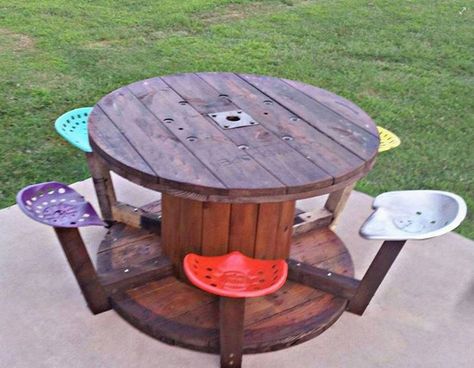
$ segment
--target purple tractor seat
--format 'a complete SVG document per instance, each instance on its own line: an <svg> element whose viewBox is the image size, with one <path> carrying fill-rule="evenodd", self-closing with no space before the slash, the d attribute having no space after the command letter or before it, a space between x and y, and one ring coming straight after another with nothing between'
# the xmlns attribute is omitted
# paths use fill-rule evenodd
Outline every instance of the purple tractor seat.
<svg viewBox="0 0 474 368"><path fill-rule="evenodd" d="M22 211L31 218L41 223L55 227L70 228L74 228L86 226L107 226L97 214L91 204L84 199L85 198L65 184L53 181L31 185L24 188L17 194L16 201Z"/></svg>

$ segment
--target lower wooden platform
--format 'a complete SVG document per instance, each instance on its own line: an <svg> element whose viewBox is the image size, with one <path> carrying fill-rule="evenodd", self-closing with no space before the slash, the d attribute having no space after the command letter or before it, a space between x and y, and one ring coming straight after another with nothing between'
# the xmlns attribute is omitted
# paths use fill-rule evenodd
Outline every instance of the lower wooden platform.
<svg viewBox="0 0 474 368"><path fill-rule="evenodd" d="M170 261L162 253L159 235L140 229L117 223L113 225L99 248L98 259L98 274L109 295L113 308L125 319L138 329L162 341L196 350L215 353L219 353L218 308L218 298L208 294L174 277ZM245 312L243 353L256 353L281 349L300 343L318 335L332 325L344 311L347 304L347 300L288 280L283 288L273 294L263 297L247 299ZM291 258L336 273L353 277L353 264L349 253L340 239L330 230L325 228L293 236L291 248Z"/></svg>

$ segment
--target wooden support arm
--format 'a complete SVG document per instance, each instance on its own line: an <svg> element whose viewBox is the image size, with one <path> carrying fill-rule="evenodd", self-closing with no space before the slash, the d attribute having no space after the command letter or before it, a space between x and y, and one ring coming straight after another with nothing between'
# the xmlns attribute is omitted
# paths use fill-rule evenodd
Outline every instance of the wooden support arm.
<svg viewBox="0 0 474 368"><path fill-rule="evenodd" d="M385 241L382 245L380 249L369 267L360 283L356 293L350 300L347 310L358 315L362 315L367 307L371 300L402 248L406 241Z"/></svg>
<svg viewBox="0 0 474 368"><path fill-rule="evenodd" d="M110 306L108 298L103 288L99 282L97 274L89 256L81 236L77 228L63 228L55 227L54 229L71 268L82 292L89 308L93 314L97 314L109 310Z"/></svg>
<svg viewBox="0 0 474 368"><path fill-rule="evenodd" d="M291 259L287 260L288 266L288 279L329 293L349 300L347 311L360 315L362 315L376 292L406 241L385 241L372 262L364 276L360 281L356 279L335 273L322 269Z"/></svg>
<svg viewBox="0 0 474 368"><path fill-rule="evenodd" d="M339 297L350 299L354 296L359 285L359 281L353 278L338 274L291 259L287 260L288 266L288 279L295 282L324 291Z"/></svg>

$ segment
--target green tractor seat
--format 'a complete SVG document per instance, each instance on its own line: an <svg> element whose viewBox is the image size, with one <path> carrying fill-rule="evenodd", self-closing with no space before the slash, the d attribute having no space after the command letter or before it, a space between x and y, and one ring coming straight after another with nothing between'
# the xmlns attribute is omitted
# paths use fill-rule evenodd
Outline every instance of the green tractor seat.
<svg viewBox="0 0 474 368"><path fill-rule="evenodd" d="M74 146L85 152L92 152L92 149L89 143L87 121L92 108L90 107L84 107L82 108L75 109L65 113L58 118L55 123L55 128L59 135L60 135L67 141Z"/></svg>

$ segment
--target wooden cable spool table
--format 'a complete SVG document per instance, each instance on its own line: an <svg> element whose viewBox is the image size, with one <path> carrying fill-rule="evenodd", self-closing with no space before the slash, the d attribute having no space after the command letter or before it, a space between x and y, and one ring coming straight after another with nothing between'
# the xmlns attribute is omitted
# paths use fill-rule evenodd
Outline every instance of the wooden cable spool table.
<svg viewBox="0 0 474 368"><path fill-rule="evenodd" d="M299 343L317 335L329 327L343 312L357 285L350 255L342 242L331 229L356 181L368 173L374 163L379 143L376 126L362 110L352 103L327 91L299 82L269 77L229 73L198 73L174 75L144 80L116 90L99 101L89 117L89 135L93 153L87 155L103 217L111 226L98 252L98 274L115 310L135 327L162 341L202 351L219 352L217 298L188 284L182 272L182 258L189 252L205 255L219 255L238 250L251 257L266 259L288 258L291 279L276 293L248 301L246 308L243 352L251 353L275 350ZM117 201L110 176L110 170L138 184L162 193L161 200L139 209ZM309 213L295 210L295 200L329 194L325 207ZM309 267L311 277L319 280L319 290L308 286L307 274L298 271Z"/></svg>

